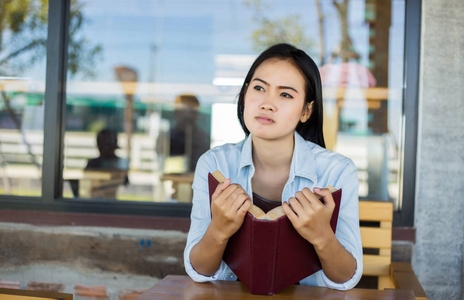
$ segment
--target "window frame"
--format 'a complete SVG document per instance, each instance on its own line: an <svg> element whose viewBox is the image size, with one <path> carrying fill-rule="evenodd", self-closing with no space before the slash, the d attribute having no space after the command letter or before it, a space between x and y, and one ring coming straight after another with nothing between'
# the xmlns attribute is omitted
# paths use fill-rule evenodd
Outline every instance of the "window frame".
<svg viewBox="0 0 464 300"><path fill-rule="evenodd" d="M192 204L184 203L162 203L124 202L115 200L85 199L68 199L62 197L63 147L65 127L65 119L67 59L67 48L70 8L70 0L49 0L47 51L44 128L42 180L42 197L28 197L4 195L0 195L0 209L17 210L33 210L38 211L128 215L143 216L189 218ZM403 149L400 173L401 184L400 195L402 202L401 210L394 212L394 227L412 227L414 223L414 208L415 196L418 106L419 67L421 20L421 0L405 0L405 38L403 104Z"/></svg>
<svg viewBox="0 0 464 300"><path fill-rule="evenodd" d="M420 60L421 12L422 0L405 0L405 13L404 72L403 95L403 133L402 140L403 148L400 171L400 178L401 182L400 189L401 210L394 210L393 219L393 227L414 227L414 221L415 196L416 180L416 162L418 130L418 109L420 69Z"/></svg>

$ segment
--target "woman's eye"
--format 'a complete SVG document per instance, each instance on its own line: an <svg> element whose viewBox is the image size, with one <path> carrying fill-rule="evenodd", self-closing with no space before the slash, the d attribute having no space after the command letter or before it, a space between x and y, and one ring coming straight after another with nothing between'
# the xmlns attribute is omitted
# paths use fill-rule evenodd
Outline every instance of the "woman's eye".
<svg viewBox="0 0 464 300"><path fill-rule="evenodd" d="M255 88L254 89L258 91L264 91L264 88L258 85L253 87Z"/></svg>
<svg viewBox="0 0 464 300"><path fill-rule="evenodd" d="M282 93L281 96L287 98L293 99L293 96L288 93Z"/></svg>

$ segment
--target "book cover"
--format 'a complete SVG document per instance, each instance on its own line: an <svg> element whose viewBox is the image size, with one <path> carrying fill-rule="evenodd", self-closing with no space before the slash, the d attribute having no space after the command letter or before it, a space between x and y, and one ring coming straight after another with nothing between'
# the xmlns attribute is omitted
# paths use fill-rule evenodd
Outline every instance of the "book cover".
<svg viewBox="0 0 464 300"><path fill-rule="evenodd" d="M274 220L256 218L251 211L257 207L248 211L241 227L229 240L223 256L224 261L249 290L251 294L257 294L272 295L294 284L316 272L322 268L314 247L297 232L286 215L282 213ZM330 224L335 233L338 218L341 196L341 189L331 192L335 202L335 207ZM214 174L209 173L208 178L210 200L218 184L225 179L217 170ZM273 210L281 209L281 205ZM267 214L272 214L272 210Z"/></svg>

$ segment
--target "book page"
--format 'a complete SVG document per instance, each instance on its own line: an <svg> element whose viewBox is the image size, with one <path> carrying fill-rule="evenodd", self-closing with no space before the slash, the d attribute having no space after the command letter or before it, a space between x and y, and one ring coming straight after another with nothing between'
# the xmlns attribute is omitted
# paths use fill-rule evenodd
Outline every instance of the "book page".
<svg viewBox="0 0 464 300"><path fill-rule="evenodd" d="M264 218L266 215L263 210L259 208L259 207L255 205L251 205L251 206L248 210L255 218L260 219Z"/></svg>
<svg viewBox="0 0 464 300"><path fill-rule="evenodd" d="M271 210L267 213L266 213L257 206L256 205L252 205L248 210L256 219L267 220L275 220L285 215L285 214L281 205ZM216 171L212 173L213 177L220 183L224 182L226 179L223 175L219 170L216 170ZM328 185L330 186L325 187L332 193L338 190L332 186ZM323 198L320 195L316 194L316 195L319 199Z"/></svg>
<svg viewBox="0 0 464 300"><path fill-rule="evenodd" d="M271 220L275 220L285 215L284 211L282 206L279 206L271 210L266 214L267 218Z"/></svg>

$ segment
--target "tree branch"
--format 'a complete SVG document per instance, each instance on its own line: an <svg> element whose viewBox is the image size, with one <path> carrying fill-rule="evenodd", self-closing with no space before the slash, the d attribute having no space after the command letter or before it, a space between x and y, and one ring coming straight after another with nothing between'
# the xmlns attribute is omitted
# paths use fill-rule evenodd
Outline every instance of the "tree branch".
<svg viewBox="0 0 464 300"><path fill-rule="evenodd" d="M9 61L11 59L21 54L26 51L30 50L37 46L41 45L45 46L46 44L46 40L44 39L41 39L33 41L32 42L25 46L11 53L5 57L0 60L0 65L5 63Z"/></svg>

